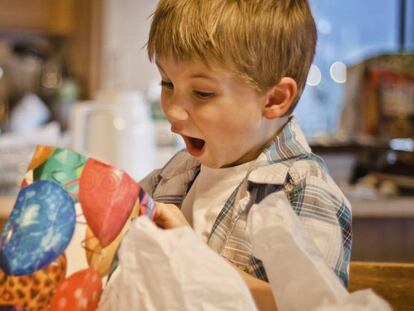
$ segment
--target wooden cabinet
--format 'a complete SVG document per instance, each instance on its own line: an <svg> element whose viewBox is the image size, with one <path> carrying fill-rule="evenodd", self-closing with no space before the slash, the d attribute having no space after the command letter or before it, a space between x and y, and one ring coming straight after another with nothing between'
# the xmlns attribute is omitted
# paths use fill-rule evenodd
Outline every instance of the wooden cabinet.
<svg viewBox="0 0 414 311"><path fill-rule="evenodd" d="M102 0L0 0L0 33L35 33L51 37L58 37L64 40L68 49L67 53L70 64L71 71L83 84L85 97L92 97L100 87L100 80L101 43L102 29Z"/></svg>
<svg viewBox="0 0 414 311"><path fill-rule="evenodd" d="M81 79L85 88L85 95L89 98L93 97L100 88L100 74L102 42L102 22L103 0L73 0L73 9L72 32L69 38L69 46L70 50L68 51L69 57L74 74Z"/></svg>
<svg viewBox="0 0 414 311"><path fill-rule="evenodd" d="M352 229L353 231L352 260L363 261L405 262L414 262L414 200L409 197L398 197L396 198L384 198L376 200L351 200L353 219Z"/></svg>
<svg viewBox="0 0 414 311"><path fill-rule="evenodd" d="M57 35L70 35L73 30L74 22L74 18L75 0L0 0L0 29L3 31L33 31Z"/></svg>

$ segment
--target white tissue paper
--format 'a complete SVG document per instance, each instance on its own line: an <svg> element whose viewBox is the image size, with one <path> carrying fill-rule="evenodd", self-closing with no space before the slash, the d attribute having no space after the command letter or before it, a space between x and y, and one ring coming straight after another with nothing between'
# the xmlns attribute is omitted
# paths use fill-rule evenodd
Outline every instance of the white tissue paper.
<svg viewBox="0 0 414 311"><path fill-rule="evenodd" d="M122 242L119 252L119 266L104 290L98 310L243 310L256 310L255 304L247 287L238 272L224 259L214 252L194 234L190 228L181 228L166 230L159 229L145 217L139 217L132 224Z"/></svg>
<svg viewBox="0 0 414 311"><path fill-rule="evenodd" d="M262 260L268 276L278 310L392 310L385 301L370 290L359 291L349 294L335 274L323 259L322 255L313 241L302 226L298 217L293 210L284 192L278 192L270 195L257 205L252 206L248 218L248 229L252 244L254 256Z"/></svg>

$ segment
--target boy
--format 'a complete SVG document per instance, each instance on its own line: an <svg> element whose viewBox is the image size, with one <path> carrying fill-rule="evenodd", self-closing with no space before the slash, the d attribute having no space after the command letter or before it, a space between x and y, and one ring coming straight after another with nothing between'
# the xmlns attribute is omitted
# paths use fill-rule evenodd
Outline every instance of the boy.
<svg viewBox="0 0 414 311"><path fill-rule="evenodd" d="M348 202L330 177L321 159L312 153L298 124L291 114L302 92L314 54L317 36L314 22L307 0L161 0L154 13L147 47L150 60L155 62L160 72L162 89L161 104L166 117L171 124L171 131L182 136L186 145L186 150L179 152L161 169L154 171L141 182L142 186L157 202L155 221L160 227L169 228L190 224L212 249L219 253L240 270L255 297L255 289L263 290L262 294L271 292L262 262L253 256L246 230L246 220L249 209L271 193L282 191L286 194L294 210L322 253L327 263L346 286L351 248L351 210Z"/></svg>

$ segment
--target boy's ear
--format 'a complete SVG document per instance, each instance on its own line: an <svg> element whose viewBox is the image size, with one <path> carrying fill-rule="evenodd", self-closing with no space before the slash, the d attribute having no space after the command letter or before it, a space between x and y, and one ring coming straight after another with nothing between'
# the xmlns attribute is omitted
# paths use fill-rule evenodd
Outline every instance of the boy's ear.
<svg viewBox="0 0 414 311"><path fill-rule="evenodd" d="M279 118L285 115L289 110L292 105L295 98L297 94L297 85L295 80L289 77L283 77L278 84L272 87L267 93L266 103L264 108L263 115L268 119L272 119Z"/></svg>

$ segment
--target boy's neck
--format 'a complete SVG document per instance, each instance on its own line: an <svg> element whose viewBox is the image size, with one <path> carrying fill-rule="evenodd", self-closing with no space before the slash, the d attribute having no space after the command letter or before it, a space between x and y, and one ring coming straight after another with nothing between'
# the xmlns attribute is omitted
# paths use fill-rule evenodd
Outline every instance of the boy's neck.
<svg viewBox="0 0 414 311"><path fill-rule="evenodd" d="M257 146L257 149L253 150L250 151L251 155L249 158L249 156L245 157L245 161L237 161L229 165L222 166L225 167L231 167L241 165L248 162L255 161L257 158L269 144L271 144L274 139L281 133L284 127L288 122L291 116L287 116L285 117L278 118L274 120L269 121L271 122L271 127L268 132L269 134L267 138L261 146ZM254 158L253 156L254 153Z"/></svg>
<svg viewBox="0 0 414 311"><path fill-rule="evenodd" d="M282 117L275 120L274 123L274 129L273 133L274 133L264 146L266 146L278 136L282 131L285 125L287 124L291 117L291 115L283 117Z"/></svg>

